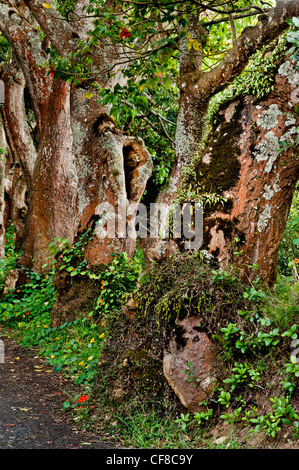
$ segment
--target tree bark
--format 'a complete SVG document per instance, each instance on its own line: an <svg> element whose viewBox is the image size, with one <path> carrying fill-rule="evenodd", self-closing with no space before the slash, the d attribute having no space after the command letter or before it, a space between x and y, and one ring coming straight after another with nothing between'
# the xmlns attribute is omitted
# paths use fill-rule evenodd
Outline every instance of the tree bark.
<svg viewBox="0 0 299 470"><path fill-rule="evenodd" d="M109 203L116 208L120 205L121 211L116 210L116 218L119 214L130 229L119 237L117 231L112 238L104 238L99 228L86 251L88 261L95 264L109 261L116 250L126 250L133 256L136 244L134 218L152 168L151 159L141 139L130 137L117 129L109 114L109 109L98 105L99 98L93 90L93 97L86 98L89 85L74 86L59 78L52 79L42 66L46 57L36 25L40 25L48 40L65 57L77 50L77 39L87 37L88 23L84 20L75 23L76 28L66 22L53 8L50 15L38 1L28 1L13 9L2 3L0 13L0 29L11 44L15 59L5 72L3 78L6 84L5 126L13 155L18 157L25 180L29 209L24 236L24 252L20 261L24 266L40 271L48 255L47 247L58 238L68 239L71 244L77 233L95 225L100 222L104 231L103 216L99 209L100 203ZM94 76L99 86L112 86L123 79L120 69L113 78L108 73L117 57L105 39L105 47L100 47L93 53L93 64ZM36 122L37 135L35 145L28 125L24 102L25 84L28 90ZM81 10L85 2L80 2L77 7ZM34 22L30 17L30 12L35 18Z"/></svg>
<svg viewBox="0 0 299 470"><path fill-rule="evenodd" d="M6 144L4 128L3 123L2 116L0 116L0 151L1 149L0 156L0 258L3 258L5 255L5 223L4 225L5 217L5 156L4 152L6 151Z"/></svg>
<svg viewBox="0 0 299 470"><path fill-rule="evenodd" d="M205 205L204 214L204 242L202 248L209 251L223 269L230 263L240 267L249 280L260 274L270 285L275 282L278 250L285 228L296 184L299 177L299 157L292 145L297 134L298 118L295 112L295 105L299 101L297 84L299 76L294 64L284 58L276 76L274 91L259 101L253 96L239 96L221 107L216 117L217 123L213 128L205 146L197 161L196 168L199 193L216 193L222 201L215 205ZM279 153L281 140L289 143L289 148ZM258 265L258 271L250 265Z"/></svg>
<svg viewBox="0 0 299 470"><path fill-rule="evenodd" d="M244 70L250 57L263 46L277 38L288 26L285 19L299 15L299 4L290 0L278 0L275 7L267 13L259 16L258 24L253 27L245 28L219 65L207 72L203 72L198 65L198 58L193 59L194 51L190 54L184 52L181 62L181 75L178 81L181 95L176 134L176 160L168 187L158 196L157 201L170 209L177 194L176 190L182 182L182 172L198 154L204 125L204 118L211 97L225 88ZM172 247L168 241L158 238L149 240L146 244L146 252L150 259L159 260L166 256ZM275 259L277 255L276 247L268 264L269 282L273 282ZM224 251L228 250L225 236L221 241ZM276 140L283 136L283 130L279 128ZM257 256L247 253L248 260L254 260ZM289 204L286 205L284 216L285 221L289 208ZM266 264L264 260L263 274L267 277ZM265 257L260 247L258 259ZM219 260L221 265L224 253L219 253ZM294 95L295 91L288 88L289 96ZM230 169L230 160L222 162ZM162 225L167 223L167 214L165 210L165 215ZM215 244L215 254L218 249L219 241ZM238 209L235 209L236 216L234 220L237 221ZM197 36L199 32L195 30L192 36ZM209 250L214 251L213 242ZM215 227L215 237L218 232ZM289 188L293 188L293 181ZM288 111L294 112L289 107ZM278 239L275 243L279 246ZM230 170L234 173L234 167ZM290 200L293 196L287 196ZM285 102L283 108L286 108Z"/></svg>

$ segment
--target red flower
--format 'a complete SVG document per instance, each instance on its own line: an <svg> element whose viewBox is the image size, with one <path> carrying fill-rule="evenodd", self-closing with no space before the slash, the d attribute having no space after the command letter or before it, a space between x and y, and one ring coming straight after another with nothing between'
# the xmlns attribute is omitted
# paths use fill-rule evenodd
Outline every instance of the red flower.
<svg viewBox="0 0 299 470"><path fill-rule="evenodd" d="M55 70L52 66L50 69L50 74L52 78L54 78L55 72Z"/></svg>
<svg viewBox="0 0 299 470"><path fill-rule="evenodd" d="M120 33L120 37L121 39L126 38L124 39L129 38L131 37L131 33L129 32L128 32L127 28L124 28Z"/></svg>
<svg viewBox="0 0 299 470"><path fill-rule="evenodd" d="M86 395L82 395L84 396L79 397L77 401L80 403L87 400L88 398L88 396Z"/></svg>

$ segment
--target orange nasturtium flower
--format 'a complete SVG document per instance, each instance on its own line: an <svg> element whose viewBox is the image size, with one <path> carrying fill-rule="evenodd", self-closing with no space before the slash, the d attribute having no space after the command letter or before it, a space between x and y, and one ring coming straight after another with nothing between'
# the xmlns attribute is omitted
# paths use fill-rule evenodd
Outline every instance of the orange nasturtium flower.
<svg viewBox="0 0 299 470"><path fill-rule="evenodd" d="M295 264L299 264L299 258L295 258Z"/></svg>

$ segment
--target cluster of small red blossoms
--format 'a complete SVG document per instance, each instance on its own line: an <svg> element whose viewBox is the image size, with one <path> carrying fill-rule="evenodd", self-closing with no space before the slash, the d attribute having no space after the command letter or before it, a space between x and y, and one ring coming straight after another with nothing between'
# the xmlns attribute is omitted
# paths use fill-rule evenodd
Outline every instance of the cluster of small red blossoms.
<svg viewBox="0 0 299 470"><path fill-rule="evenodd" d="M126 29L128 28L123 28L125 29L121 30L120 34L120 38L123 39L123 38L128 39L126 38L131 38L131 33Z"/></svg>
<svg viewBox="0 0 299 470"><path fill-rule="evenodd" d="M80 403L87 400L88 398L88 396L86 395L81 395L83 396L79 397L77 401Z"/></svg>

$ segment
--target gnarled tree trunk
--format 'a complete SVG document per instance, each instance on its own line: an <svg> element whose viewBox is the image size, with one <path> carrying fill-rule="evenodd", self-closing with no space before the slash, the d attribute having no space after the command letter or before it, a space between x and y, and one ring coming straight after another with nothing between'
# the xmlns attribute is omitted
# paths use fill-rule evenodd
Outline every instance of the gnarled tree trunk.
<svg viewBox="0 0 299 470"><path fill-rule="evenodd" d="M208 249L215 257L223 269L229 262L243 268L250 278L256 277L257 269L247 267L254 264L258 264L258 273L271 284L275 281L278 251L282 238L299 174L299 156L292 146L297 133L298 118L295 112L295 105L298 101L298 81L299 75L291 61L284 61L281 65L276 76L274 91L259 101L254 96L238 97L221 107L217 115L217 122L196 165L198 186L204 191L214 191L225 201L204 211L204 248ZM280 141L286 141L290 147L281 152Z"/></svg>
<svg viewBox="0 0 299 470"><path fill-rule="evenodd" d="M276 81L275 91L259 103L249 96L247 101L240 100L230 106L232 110L237 110L238 118L230 116L229 110L221 117L221 124L211 131L205 154L201 155L201 147L206 112L211 97L223 90L243 71L251 55L264 45L270 43L288 27L285 21L289 15L297 16L299 12L298 2L279 0L268 15L260 15L257 27L245 28L221 62L211 71L203 72L194 58L195 52L183 50L181 64L181 75L178 82L181 92L179 112L176 133L176 160L169 185L156 201L164 204L170 211L182 180L182 173L194 159L203 158L197 165L198 175L196 184L200 184L204 193L217 193L219 197L227 199L223 209L221 205L204 211L204 241L202 248L208 249L220 266L226 266L228 262L243 266L257 263L260 267L260 273L271 285L275 278L278 250L284 231L298 175L298 157L292 149L278 154L280 140L287 140L290 145L294 142L298 121L293 107L298 102L296 85L298 77L293 64L288 61L281 65ZM148 241L146 250L150 259L159 260L169 254L170 242L157 238ZM266 116L275 114L276 118L269 122ZM235 246L235 239L241 238L239 246ZM292 113L292 119L283 113ZM198 32L194 31L191 37L195 37ZM166 214L163 221L168 222ZM232 256L238 250L239 255Z"/></svg>
<svg viewBox="0 0 299 470"><path fill-rule="evenodd" d="M83 20L74 24L65 22L54 9L50 14L38 1L28 1L12 8L3 2L0 13L0 28L12 47L14 59L4 72L2 77L6 86L6 102L4 108L5 129L14 161L20 163L23 180L23 189L26 193L29 209L22 238L24 242L24 251L21 262L24 266L37 270L41 270L48 255L47 247L58 238L68 239L71 244L77 233L98 224L94 237L86 251L87 260L94 265L112 260L112 253L118 250L126 250L131 256L134 252L136 243L135 226L132 222L151 171L151 159L140 138L129 136L117 129L109 114L109 109L99 106L99 98L92 88L88 91L88 85L78 86L72 85L60 78L53 78L43 66L46 59L46 52L36 25L42 28L47 40L65 57L77 50L77 38L86 38L90 20ZM118 57L107 43L93 54L93 64L99 86L111 87L123 80L121 72L116 70L116 76L111 78L106 74ZM104 203L122 207L115 215L123 217L125 229L120 237L116 226L116 232L111 238L103 237L105 214L100 206ZM24 101L25 86L30 98L32 112L35 118L36 132L34 137L29 126ZM81 9L86 2L78 2L77 8ZM127 224L130 228L130 237L126 230ZM34 16L33 22L30 14Z"/></svg>
<svg viewBox="0 0 299 470"><path fill-rule="evenodd" d="M252 279L259 274L271 285L275 282L278 251L284 232L297 181L299 177L299 155L293 147L297 134L298 118L294 109L299 100L297 83L299 75L294 63L283 56L276 76L274 90L262 99L251 96L238 96L222 105L214 118L215 123L211 128L203 149L199 146L204 126L203 113L197 110L191 99L185 101L185 116L192 116L180 122L180 135L192 143L194 160L192 164L197 177L186 177L183 183L186 187L191 185L194 192L203 197L204 204L203 215L203 243L201 248L209 251L218 265L225 269L229 263L240 267L247 278ZM154 243L149 243L148 254L154 259L161 259L170 248L167 240L158 242L154 239ZM192 135L189 129L191 118L197 123L198 133ZM171 206L174 196L163 201ZM287 142L288 148L282 151L281 142ZM215 195L218 199L218 203L212 202ZM259 269L250 266L257 264Z"/></svg>

